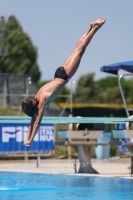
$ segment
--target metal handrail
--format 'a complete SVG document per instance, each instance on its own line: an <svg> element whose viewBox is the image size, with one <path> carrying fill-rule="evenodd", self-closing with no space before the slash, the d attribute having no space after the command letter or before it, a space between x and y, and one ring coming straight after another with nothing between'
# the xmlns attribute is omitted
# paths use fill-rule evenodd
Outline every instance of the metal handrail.
<svg viewBox="0 0 133 200"><path fill-rule="evenodd" d="M119 75L118 82L118 83L120 90L122 98L125 108L127 116L128 117L130 117L129 111L127 105L124 94L123 89L121 83L121 79L125 76L133 76L133 74L122 74L124 75Z"/></svg>

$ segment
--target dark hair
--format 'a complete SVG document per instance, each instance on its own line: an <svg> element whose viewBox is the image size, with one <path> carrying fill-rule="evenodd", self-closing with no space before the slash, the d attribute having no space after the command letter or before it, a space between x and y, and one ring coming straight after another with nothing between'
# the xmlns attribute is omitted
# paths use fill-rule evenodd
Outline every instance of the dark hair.
<svg viewBox="0 0 133 200"><path fill-rule="evenodd" d="M22 109L25 113L26 114L31 117L35 116L34 115L38 110L37 106L39 102L37 98L29 98L22 100Z"/></svg>

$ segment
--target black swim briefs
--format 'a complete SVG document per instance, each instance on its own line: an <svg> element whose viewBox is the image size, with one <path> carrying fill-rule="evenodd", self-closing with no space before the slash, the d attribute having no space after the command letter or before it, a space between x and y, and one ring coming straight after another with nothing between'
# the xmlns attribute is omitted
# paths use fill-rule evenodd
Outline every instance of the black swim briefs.
<svg viewBox="0 0 133 200"><path fill-rule="evenodd" d="M58 68L55 72L54 78L59 78L65 80L67 83L70 79L71 78L67 75L65 70L64 67L62 67L62 66Z"/></svg>

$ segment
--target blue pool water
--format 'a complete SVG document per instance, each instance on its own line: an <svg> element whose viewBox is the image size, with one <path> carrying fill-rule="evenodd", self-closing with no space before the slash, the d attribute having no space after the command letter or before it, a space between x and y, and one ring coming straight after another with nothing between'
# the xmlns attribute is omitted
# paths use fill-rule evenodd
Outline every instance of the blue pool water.
<svg viewBox="0 0 133 200"><path fill-rule="evenodd" d="M129 200L133 199L133 180L129 179L119 178L103 178L99 177L79 176L60 175L46 174L28 173L24 173L0 172L0 200L57 200L84 200L88 199L97 200L125 200L129 199Z"/></svg>

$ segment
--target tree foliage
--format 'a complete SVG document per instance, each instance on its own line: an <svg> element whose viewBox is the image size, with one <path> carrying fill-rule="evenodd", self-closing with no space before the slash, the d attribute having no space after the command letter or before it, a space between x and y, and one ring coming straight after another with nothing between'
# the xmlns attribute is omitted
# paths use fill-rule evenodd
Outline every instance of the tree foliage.
<svg viewBox="0 0 133 200"><path fill-rule="evenodd" d="M99 81L94 81L94 73L91 73L80 77L77 83L76 89L74 95L74 102L90 103L122 103L122 99L119 87L118 86L118 77L107 77L103 79L97 80ZM133 103L133 80L127 80L123 78L121 82L125 97L126 97L126 102L129 103Z"/></svg>
<svg viewBox="0 0 133 200"><path fill-rule="evenodd" d="M102 93L101 92L102 96L104 93L105 99L104 97L103 102L112 103L122 103L122 99L120 91L118 84L118 77L106 77L106 78L99 80L95 82L101 89ZM133 103L133 80L131 79L127 79L129 80L122 78L121 81L122 86L124 94L124 95L126 98L126 102L129 103Z"/></svg>
<svg viewBox="0 0 133 200"><path fill-rule="evenodd" d="M16 18L14 16L10 16L7 23L8 27L9 27L8 32L8 52L7 56L1 56L0 59L0 67L1 73L23 74L24 74L32 76L33 80L33 81L37 82L40 78L40 73L39 68L36 61L37 59L37 48L33 46L32 42L27 34L23 32L23 30Z"/></svg>
<svg viewBox="0 0 133 200"><path fill-rule="evenodd" d="M84 102L82 103L94 102L96 103L97 101L96 96L99 95L100 89L98 85L96 83L95 85L94 79L94 75L96 74L92 73L91 74L83 75L80 77L77 83L76 88L74 95L74 102Z"/></svg>

